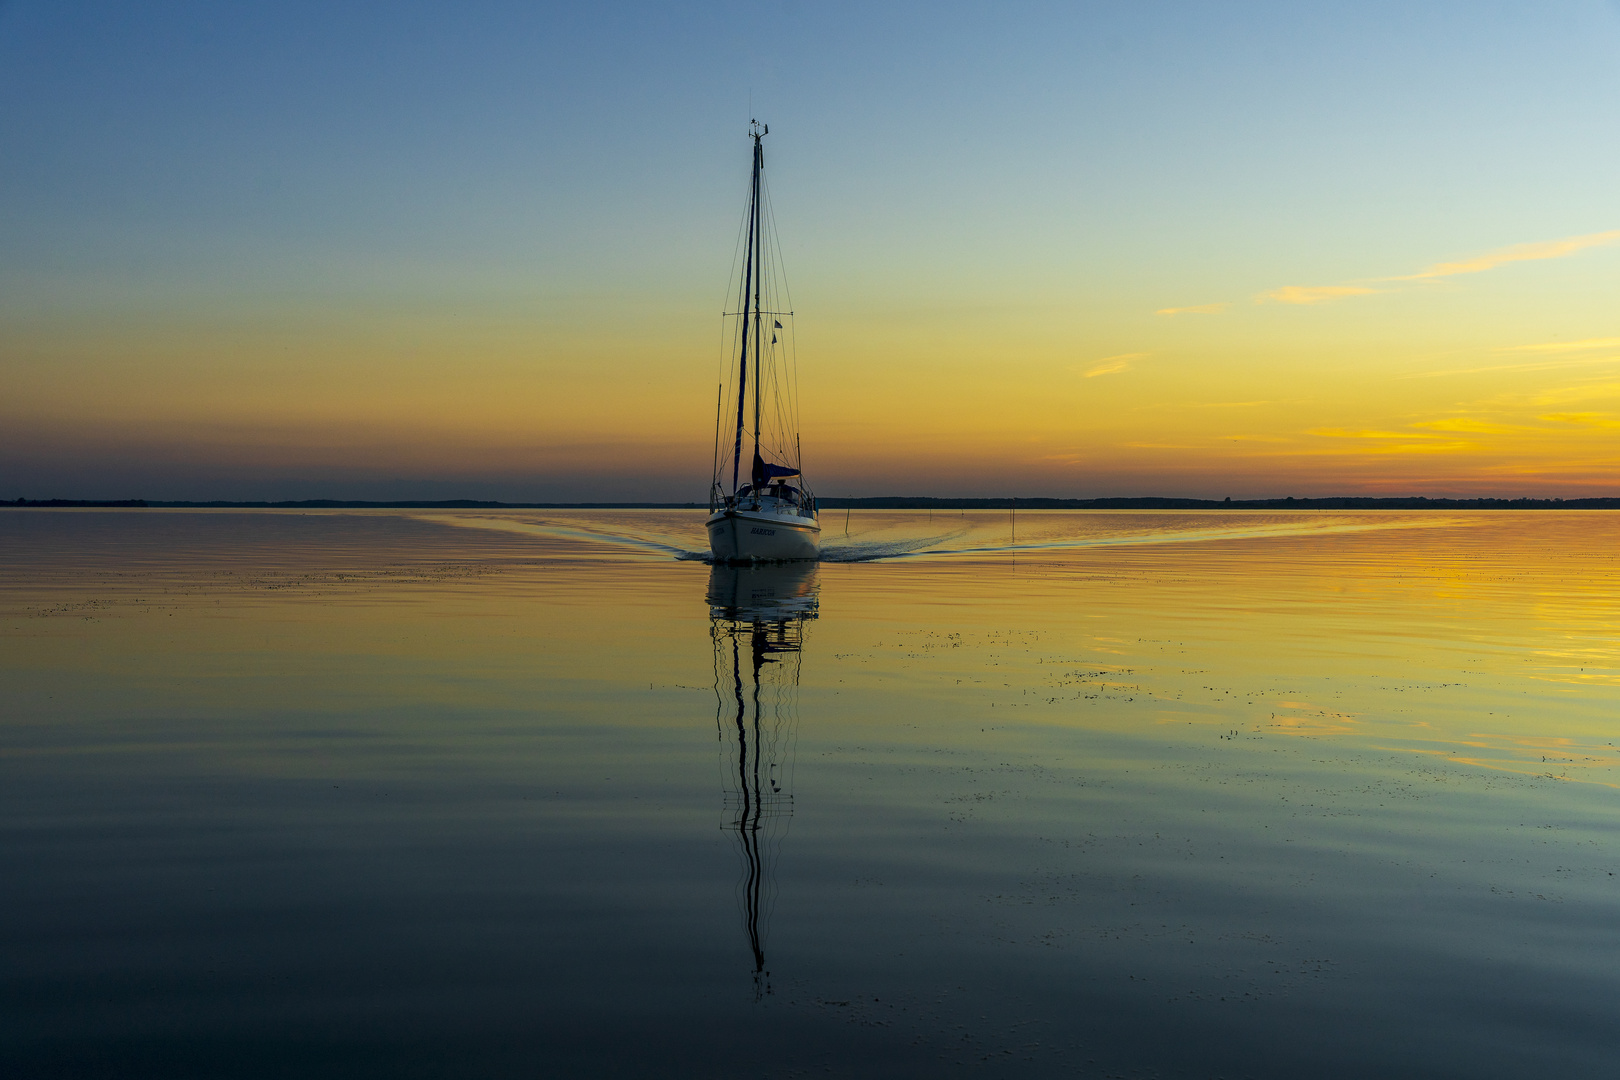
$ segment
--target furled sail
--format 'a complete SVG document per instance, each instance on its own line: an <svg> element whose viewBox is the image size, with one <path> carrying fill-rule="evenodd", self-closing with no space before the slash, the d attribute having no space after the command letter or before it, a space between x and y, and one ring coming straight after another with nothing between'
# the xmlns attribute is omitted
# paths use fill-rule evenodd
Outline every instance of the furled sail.
<svg viewBox="0 0 1620 1080"><path fill-rule="evenodd" d="M754 456L752 472L752 483L756 490L774 479L800 475L800 470L795 467L766 463L757 451Z"/></svg>

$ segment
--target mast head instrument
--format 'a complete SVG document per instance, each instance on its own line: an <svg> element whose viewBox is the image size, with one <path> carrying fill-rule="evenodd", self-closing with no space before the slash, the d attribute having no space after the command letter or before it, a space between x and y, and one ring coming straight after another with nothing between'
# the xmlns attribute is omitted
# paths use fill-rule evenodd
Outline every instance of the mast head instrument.
<svg viewBox="0 0 1620 1080"><path fill-rule="evenodd" d="M761 124L757 119L753 119L750 123L749 134L756 142L769 132L768 124Z"/></svg>

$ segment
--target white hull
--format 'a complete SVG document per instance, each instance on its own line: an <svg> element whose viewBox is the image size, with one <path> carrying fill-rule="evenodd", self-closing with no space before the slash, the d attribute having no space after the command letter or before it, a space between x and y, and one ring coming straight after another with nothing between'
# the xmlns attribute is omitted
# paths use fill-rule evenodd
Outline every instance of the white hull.
<svg viewBox="0 0 1620 1080"><path fill-rule="evenodd" d="M818 559L820 527L813 518L767 510L726 509L713 513L707 520L711 551L717 562L772 562Z"/></svg>

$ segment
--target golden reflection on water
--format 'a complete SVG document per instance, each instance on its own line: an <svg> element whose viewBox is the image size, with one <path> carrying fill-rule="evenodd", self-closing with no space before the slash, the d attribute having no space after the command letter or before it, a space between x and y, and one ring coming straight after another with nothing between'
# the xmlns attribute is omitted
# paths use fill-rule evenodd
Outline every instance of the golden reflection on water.
<svg viewBox="0 0 1620 1080"><path fill-rule="evenodd" d="M776 1001L832 1046L822 1016L874 1033L890 1022L954 1068L967 1024L1003 1024L971 1046L1018 1062L1067 1062L1057 1040L1034 1052L1023 1024L1098 1025L1091 1046L1121 1069L1159 1062L1154 1030L1194 1030L1185 1076L1218 1059L1231 1074L1334 1016L1343 1074L1389 1072L1388 1046L1419 1047L1414 1072L1465 1074L1612 1060L1612 1027L1590 1005L1613 1000L1619 854L1611 832L1620 682L1620 515L1597 512L1318 514L1019 514L1017 546L1003 515L856 514L824 564L737 570L677 557L702 545L699 513L59 513L0 509L4 798L40 901L13 924L20 943L78 892L52 852L90 850L82 865L118 864L134 816L177 855L135 865L105 888L134 894L177 872L148 908L195 911L251 937L260 908L229 921L187 882L235 865L259 896L293 864L321 894L357 896L330 918L359 940L379 910L456 911L510 893L561 941L608 910L621 919L591 947L600 977L505 928L480 962L529 958L525 988L559 986L551 1010L582 1009L567 993L597 977L650 1013L687 998L719 1002L751 970L750 1008ZM1527 1017L1516 1058L1491 1040L1501 1010ZM377 889L341 868L383 865L397 848L402 868ZM184 855L233 821L231 858ZM1024 998L970 988L1045 979ZM482 913L445 938L461 957ZM1140 1022L1144 1036L1107 1043L1106 1027ZM326 844L341 852L340 869L309 870ZM197 821L170 808L171 791L190 791ZM131 986L161 978L137 967L113 972ZM354 1000L393 1002L380 984Z"/></svg>
<svg viewBox="0 0 1620 1080"><path fill-rule="evenodd" d="M1339 740L1449 757L1479 766L1614 784L1614 707L1620 682L1620 516L1601 512L1491 512L1471 514L1021 514L1031 547L986 551L986 536L1006 527L1000 515L963 515L957 533L929 532L920 514L856 514L853 543L890 547L908 530L944 553L822 566L825 657L808 677L837 687L900 679L922 696L971 694L984 709L1021 722L1142 731L1176 725ZM112 676L163 690L167 706L288 663L303 670L273 695L306 708L402 690L449 701L499 701L542 678L630 681L608 643L623 632L615 613L680 622L698 567L664 559L701 535L688 514L643 512L544 516L551 526L470 513L447 531L448 514L163 514L153 535L119 536L120 514L53 515L75 542L21 531L29 511L4 511L14 554L5 566L7 647L11 670L79 672L92 684ZM638 656L638 668L654 685L692 682L688 652L679 647ZM1200 540L1225 528L1245 538Z"/></svg>
<svg viewBox="0 0 1620 1080"><path fill-rule="evenodd" d="M1523 513L1443 518L1420 527L1347 533L1012 553L993 559L902 560L870 567L827 566L827 638L839 636L847 622L891 628L881 648L866 652L984 693L986 707L1014 710L1021 721L1141 730L1144 724L1212 726L1226 730L1326 738L1452 758L1489 768L1615 784L1614 713L1620 619L1620 517L1605 514Z"/></svg>

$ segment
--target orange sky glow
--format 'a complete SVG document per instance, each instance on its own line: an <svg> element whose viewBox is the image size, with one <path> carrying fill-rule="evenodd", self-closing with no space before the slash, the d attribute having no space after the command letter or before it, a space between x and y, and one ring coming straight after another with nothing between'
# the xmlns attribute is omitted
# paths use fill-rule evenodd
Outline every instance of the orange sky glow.
<svg viewBox="0 0 1620 1080"><path fill-rule="evenodd" d="M1240 13L1236 26L1167 28L1122 12L985 20L965 9L918 28L902 19L851 30L804 15L825 36L732 78L712 70L698 45L708 24L634 30L628 45L584 15L476 26L459 46L407 27L395 46L442 62L443 97L429 100L404 75L313 53L291 27L262 26L263 64L175 27L140 24L76 54L46 8L24 6L0 23L0 75L13 162L0 171L0 194L16 212L0 266L0 478L0 498L497 498L515 500L702 500L708 487L726 284L749 157L738 93L771 119L766 168L795 306L806 476L821 495L1053 496L1620 495L1620 205L1612 199L1620 152L1608 126L1620 101L1620 14L1576 5L1482 21L1435 9L1392 36L1373 13L1323 13L1288 29ZM576 74L604 64L623 79L602 97L532 74L525 41ZM1105 28L1123 51L1072 63ZM307 61L308 84L279 83L282 60ZM905 124L876 123L874 100L901 110ZM861 66L871 49L892 57L891 70Z"/></svg>

